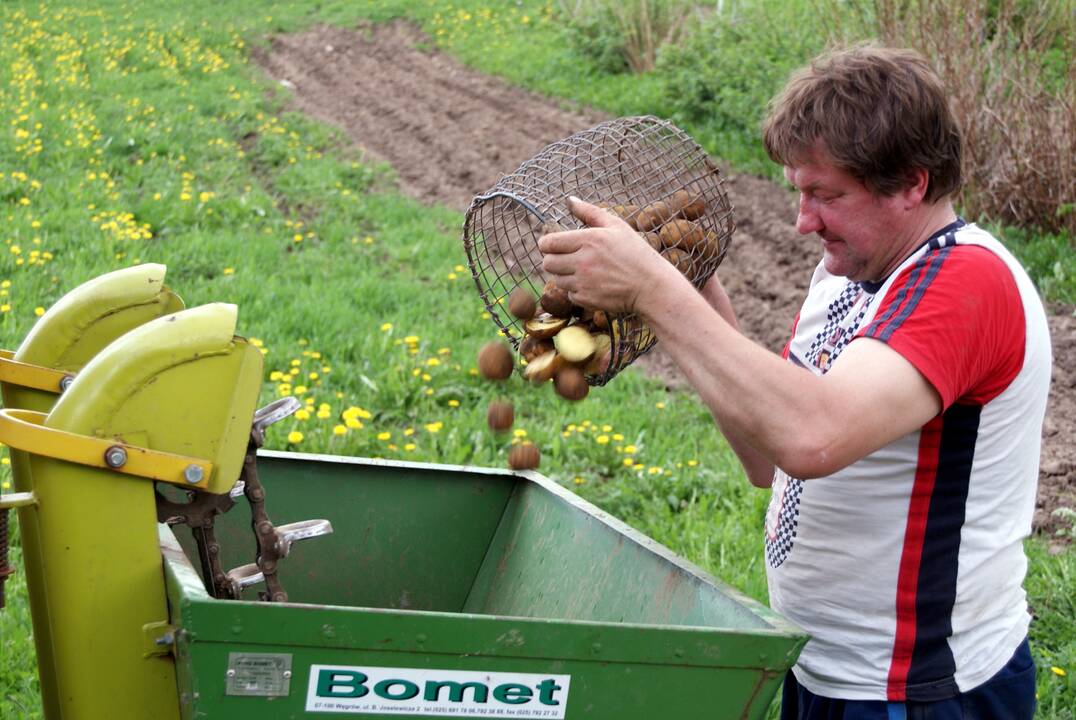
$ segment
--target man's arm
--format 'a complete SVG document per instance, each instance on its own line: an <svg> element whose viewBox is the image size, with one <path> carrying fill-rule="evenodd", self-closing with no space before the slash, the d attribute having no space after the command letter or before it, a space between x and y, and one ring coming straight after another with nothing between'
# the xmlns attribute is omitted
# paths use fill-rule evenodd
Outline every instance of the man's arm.
<svg viewBox="0 0 1076 720"><path fill-rule="evenodd" d="M772 485L774 467L773 463L760 454L732 429L722 426L719 419L715 416L719 429L739 459L744 468L749 481L756 487L764 488ZM717 276L713 275L700 292L709 305L736 331L740 331L731 302Z"/></svg>
<svg viewBox="0 0 1076 720"><path fill-rule="evenodd" d="M587 204L576 203L574 209L588 225L588 229L555 233L541 238L544 266L577 304L616 312L639 311L711 411L726 436L799 479L829 475L925 424L942 410L940 396L911 363L881 342L863 338L853 341L821 378L791 364L740 335L673 266L664 260L620 219Z"/></svg>

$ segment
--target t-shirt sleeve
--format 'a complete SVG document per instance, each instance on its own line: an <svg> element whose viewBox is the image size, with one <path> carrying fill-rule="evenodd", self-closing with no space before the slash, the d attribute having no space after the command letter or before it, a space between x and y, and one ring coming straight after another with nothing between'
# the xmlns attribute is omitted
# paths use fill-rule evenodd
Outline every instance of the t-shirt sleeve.
<svg viewBox="0 0 1076 720"><path fill-rule="evenodd" d="M925 254L919 261L903 271L887 292L872 322L857 334L884 342L912 363L940 394L944 409L957 402L965 404L984 404L998 395L1007 387L1022 367L1025 344L1025 318L1019 292L1011 272L1003 260L985 248L969 245L945 247Z"/></svg>

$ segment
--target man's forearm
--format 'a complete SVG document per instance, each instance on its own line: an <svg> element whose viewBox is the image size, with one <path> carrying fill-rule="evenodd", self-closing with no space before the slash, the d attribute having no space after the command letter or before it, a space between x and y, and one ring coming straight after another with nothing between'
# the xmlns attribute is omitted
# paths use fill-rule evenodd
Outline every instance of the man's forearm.
<svg viewBox="0 0 1076 720"><path fill-rule="evenodd" d="M755 483L774 464L787 468L821 445L813 436L824 437L825 428L809 427L806 419L825 415L811 410L818 405L820 394L815 377L788 364L743 336L686 282L674 281L670 274L645 297L640 310L668 353L678 365L709 408Z"/></svg>

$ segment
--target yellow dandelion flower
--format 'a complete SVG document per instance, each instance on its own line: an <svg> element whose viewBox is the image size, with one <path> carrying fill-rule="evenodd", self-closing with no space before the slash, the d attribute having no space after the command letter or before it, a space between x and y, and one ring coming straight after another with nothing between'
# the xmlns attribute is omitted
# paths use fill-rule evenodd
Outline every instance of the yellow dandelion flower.
<svg viewBox="0 0 1076 720"><path fill-rule="evenodd" d="M430 358L426 361L426 365L431 367L438 366L441 364L440 360L437 358Z"/></svg>
<svg viewBox="0 0 1076 720"><path fill-rule="evenodd" d="M518 438L523 438L527 437L527 430L520 428L518 428L513 431L513 435Z"/></svg>
<svg viewBox="0 0 1076 720"><path fill-rule="evenodd" d="M288 443L293 444L297 444L301 442L304 438L304 434L298 431L293 431L288 434L287 439Z"/></svg>
<svg viewBox="0 0 1076 720"><path fill-rule="evenodd" d="M622 462L624 466L629 467L633 466L634 462L632 458L624 458Z"/></svg>
<svg viewBox="0 0 1076 720"><path fill-rule="evenodd" d="M345 424L347 428L352 429L360 429L364 427L363 423L357 419L353 417L345 418Z"/></svg>
<svg viewBox="0 0 1076 720"><path fill-rule="evenodd" d="M1065 669L1055 666L1051 666L1050 670L1056 675L1060 677L1064 677L1068 674Z"/></svg>
<svg viewBox="0 0 1076 720"><path fill-rule="evenodd" d="M384 431L377 434L377 440L385 441L389 440L391 436L391 432Z"/></svg>
<svg viewBox="0 0 1076 720"><path fill-rule="evenodd" d="M301 409L297 411L296 410L295 415L296 419L303 421L310 419L310 413L305 409Z"/></svg>
<svg viewBox="0 0 1076 720"><path fill-rule="evenodd" d="M440 431L443 427L443 422L438 421L431 423L425 424L424 426L427 431L431 433L436 433Z"/></svg>
<svg viewBox="0 0 1076 720"><path fill-rule="evenodd" d="M612 435L612 439L617 442L623 441L624 437L621 433L617 433Z"/></svg>
<svg viewBox="0 0 1076 720"><path fill-rule="evenodd" d="M278 381L284 378L282 371L275 370L271 372L269 377L270 381Z"/></svg>
<svg viewBox="0 0 1076 720"><path fill-rule="evenodd" d="M694 467L698 465L698 461L693 459L687 461L687 465L690 467Z"/></svg>
<svg viewBox="0 0 1076 720"><path fill-rule="evenodd" d="M403 432L404 436L409 437L413 435L415 431L413 427L406 427Z"/></svg>
<svg viewBox="0 0 1076 720"><path fill-rule="evenodd" d="M223 275L227 276L234 275L235 270L231 267L225 267L223 270Z"/></svg>
<svg viewBox="0 0 1076 720"><path fill-rule="evenodd" d="M383 323L380 327L380 330L384 332L388 332L392 330L393 326L392 323L391 323L385 322L387 323Z"/></svg>
<svg viewBox="0 0 1076 720"><path fill-rule="evenodd" d="M415 450L416 446L414 443L408 443L404 445L404 450L409 452Z"/></svg>
<svg viewBox="0 0 1076 720"><path fill-rule="evenodd" d="M333 427L332 431L335 436L340 436L344 435L348 432L348 428L344 425L338 424Z"/></svg>
<svg viewBox="0 0 1076 720"><path fill-rule="evenodd" d="M403 342L410 345L417 344L420 338L415 335L411 335L404 337Z"/></svg>
<svg viewBox="0 0 1076 720"><path fill-rule="evenodd" d="M39 306L34 308L34 312L35 316L40 317L44 315L45 313L45 308Z"/></svg>
<svg viewBox="0 0 1076 720"><path fill-rule="evenodd" d="M297 395L301 395L307 392L308 388L304 385L296 385L293 392Z"/></svg>
<svg viewBox="0 0 1076 720"><path fill-rule="evenodd" d="M664 409L667 405L663 402L658 402L654 404L657 409Z"/></svg>
<svg viewBox="0 0 1076 720"><path fill-rule="evenodd" d="M601 445L608 444L610 440L609 435L600 435L596 438L596 442Z"/></svg>

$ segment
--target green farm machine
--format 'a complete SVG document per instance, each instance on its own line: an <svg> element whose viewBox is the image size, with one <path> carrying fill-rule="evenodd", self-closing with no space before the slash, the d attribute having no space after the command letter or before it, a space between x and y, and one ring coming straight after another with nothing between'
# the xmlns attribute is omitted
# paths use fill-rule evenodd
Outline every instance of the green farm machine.
<svg viewBox="0 0 1076 720"><path fill-rule="evenodd" d="M15 352L0 353L0 441L10 448L13 491L0 496L0 514L17 509L44 711L47 720L237 719L426 717L607 719L760 718L807 638L802 631L536 472L261 451L265 428L297 409L288 397L259 410L262 354L236 332L237 308L221 302L188 309L164 283L165 267L143 264L95 278L68 293L41 317Z"/></svg>

